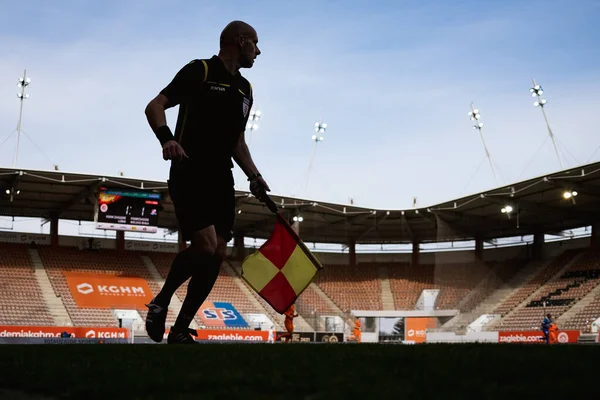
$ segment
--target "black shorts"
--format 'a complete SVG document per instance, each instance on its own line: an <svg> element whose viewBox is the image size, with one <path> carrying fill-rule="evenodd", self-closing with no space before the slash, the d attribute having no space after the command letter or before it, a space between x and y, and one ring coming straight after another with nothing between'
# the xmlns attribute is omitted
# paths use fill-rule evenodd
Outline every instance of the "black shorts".
<svg viewBox="0 0 600 400"><path fill-rule="evenodd" d="M199 168L183 165L171 166L168 184L170 196L173 203L180 230L185 241L191 241L195 232L213 225L218 235L228 242L232 239L235 214L235 192L233 175L231 169L224 170L217 172L208 168L199 169Z"/></svg>

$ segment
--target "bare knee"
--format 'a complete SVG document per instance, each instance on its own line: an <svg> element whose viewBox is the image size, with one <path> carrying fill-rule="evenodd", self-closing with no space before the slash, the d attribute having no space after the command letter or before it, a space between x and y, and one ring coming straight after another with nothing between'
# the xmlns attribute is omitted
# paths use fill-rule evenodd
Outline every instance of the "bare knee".
<svg viewBox="0 0 600 400"><path fill-rule="evenodd" d="M210 226L194 233L191 243L191 247L192 252L198 255L208 256L210 257L214 256L217 251L218 246L217 237L216 233L213 226Z"/></svg>

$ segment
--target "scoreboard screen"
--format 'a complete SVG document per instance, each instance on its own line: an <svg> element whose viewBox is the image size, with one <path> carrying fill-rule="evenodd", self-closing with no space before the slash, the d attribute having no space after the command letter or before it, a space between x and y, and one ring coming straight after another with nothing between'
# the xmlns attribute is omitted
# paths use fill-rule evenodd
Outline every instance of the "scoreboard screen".
<svg viewBox="0 0 600 400"><path fill-rule="evenodd" d="M101 188L99 193L95 216L96 228L101 229L155 233L157 231L160 194L143 191L121 190L114 190Z"/></svg>

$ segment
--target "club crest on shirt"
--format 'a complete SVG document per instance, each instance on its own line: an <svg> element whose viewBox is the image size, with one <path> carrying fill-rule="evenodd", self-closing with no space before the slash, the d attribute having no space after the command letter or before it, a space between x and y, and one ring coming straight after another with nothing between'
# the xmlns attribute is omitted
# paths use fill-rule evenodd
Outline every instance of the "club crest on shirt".
<svg viewBox="0 0 600 400"><path fill-rule="evenodd" d="M249 110L250 103L249 99L244 97L243 102L243 114L244 118L247 117Z"/></svg>

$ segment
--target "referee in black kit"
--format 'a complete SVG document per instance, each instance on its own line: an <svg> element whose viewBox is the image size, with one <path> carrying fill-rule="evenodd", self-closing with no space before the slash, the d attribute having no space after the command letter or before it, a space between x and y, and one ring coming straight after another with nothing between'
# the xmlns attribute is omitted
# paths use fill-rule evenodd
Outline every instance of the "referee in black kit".
<svg viewBox="0 0 600 400"><path fill-rule="evenodd" d="M147 305L146 331L153 341L162 342L168 307L176 290L191 277L186 296L179 314L168 336L168 344L194 344L195 331L189 329L190 323L214 286L226 251L226 244L232 239L235 210L235 196L232 157L248 177L251 192L261 201L265 201L269 187L254 164L245 141L244 133L253 101L252 85L239 73L240 68L251 68L259 53L257 33L249 24L233 20L221 33L219 54L209 59L195 59L183 67L169 84L147 105L145 112L148 122L162 146L163 158L171 161L168 186L184 241L191 241L191 246L176 256L161 292ZM165 110L178 105L179 109L175 136L166 124Z"/></svg>

